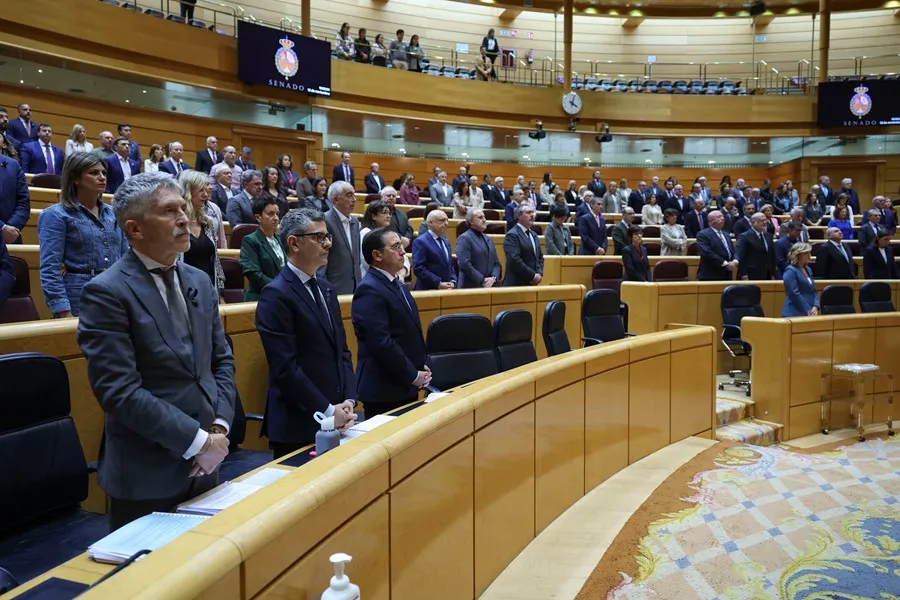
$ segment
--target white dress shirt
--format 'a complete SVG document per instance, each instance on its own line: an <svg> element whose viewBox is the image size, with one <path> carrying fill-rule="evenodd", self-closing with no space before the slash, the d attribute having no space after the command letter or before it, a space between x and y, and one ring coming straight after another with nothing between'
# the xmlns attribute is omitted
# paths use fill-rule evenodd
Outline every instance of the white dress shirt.
<svg viewBox="0 0 900 600"><path fill-rule="evenodd" d="M124 180L126 180L132 176L130 164L127 158L123 158L119 155L119 160L124 176Z"/></svg>
<svg viewBox="0 0 900 600"><path fill-rule="evenodd" d="M524 227L521 223L517 223L517 225L521 230L525 232L531 242L535 257L537 257L537 249L535 243L535 237L531 235L532 231ZM599 219L596 214L595 217Z"/></svg>
<svg viewBox="0 0 900 600"><path fill-rule="evenodd" d="M149 158L144 160L144 173L157 172L159 171L159 163L155 162Z"/></svg>

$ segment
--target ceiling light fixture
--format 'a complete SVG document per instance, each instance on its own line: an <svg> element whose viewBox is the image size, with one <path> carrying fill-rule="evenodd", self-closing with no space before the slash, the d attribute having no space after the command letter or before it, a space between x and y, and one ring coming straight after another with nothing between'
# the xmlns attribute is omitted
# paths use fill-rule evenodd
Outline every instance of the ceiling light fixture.
<svg viewBox="0 0 900 600"><path fill-rule="evenodd" d="M648 159L650 158L646 159L645 158L645 163L651 163L653 162L652 159Z"/></svg>
<svg viewBox="0 0 900 600"><path fill-rule="evenodd" d="M126 103L130 103L130 100L126 99L125 101Z"/></svg>
<svg viewBox="0 0 900 600"><path fill-rule="evenodd" d="M773 160L771 160L767 162L771 165L775 163L774 162Z"/></svg>
<svg viewBox="0 0 900 600"><path fill-rule="evenodd" d="M405 148L399 148L398 151L402 153L405 153L406 152Z"/></svg>
<svg viewBox="0 0 900 600"><path fill-rule="evenodd" d="M714 160L708 160L708 164L716 164L716 161Z"/></svg>
<svg viewBox="0 0 900 600"><path fill-rule="evenodd" d="M584 157L583 161L584 160L585 161L589 161L592 160L588 157Z"/></svg>
<svg viewBox="0 0 900 600"><path fill-rule="evenodd" d="M523 159L528 160L529 158L529 156L525 155L522 156Z"/></svg>
<svg viewBox="0 0 900 600"><path fill-rule="evenodd" d="M43 70L42 69L38 69L38 73L43 73Z"/></svg>
<svg viewBox="0 0 900 600"><path fill-rule="evenodd" d="M461 156L466 157L468 157L468 153L463 152L462 151Z"/></svg>
<svg viewBox="0 0 900 600"><path fill-rule="evenodd" d="M147 92L147 90L142 90L142 93L146 94Z"/></svg>
<svg viewBox="0 0 900 600"><path fill-rule="evenodd" d="M340 147L339 143L335 142L330 145L333 147L338 148Z"/></svg>

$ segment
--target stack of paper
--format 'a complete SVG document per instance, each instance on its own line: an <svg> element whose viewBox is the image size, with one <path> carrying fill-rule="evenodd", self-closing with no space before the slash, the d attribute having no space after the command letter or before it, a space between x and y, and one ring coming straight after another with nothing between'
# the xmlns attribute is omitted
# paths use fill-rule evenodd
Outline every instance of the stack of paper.
<svg viewBox="0 0 900 600"><path fill-rule="evenodd" d="M176 509L178 513L186 514L212 516L230 507L271 483L289 474L291 472L283 469L265 468L239 482L227 482L209 493L179 505Z"/></svg>
<svg viewBox="0 0 900 600"><path fill-rule="evenodd" d="M340 443L343 444L350 440L360 436L365 433L374 429L396 418L395 416L383 415L377 415L373 417L355 425L342 433Z"/></svg>
<svg viewBox="0 0 900 600"><path fill-rule="evenodd" d="M99 562L117 564L122 562L141 550L155 551L209 518L208 517L182 514L162 513L152 513L130 523L103 538L88 548L88 557Z"/></svg>

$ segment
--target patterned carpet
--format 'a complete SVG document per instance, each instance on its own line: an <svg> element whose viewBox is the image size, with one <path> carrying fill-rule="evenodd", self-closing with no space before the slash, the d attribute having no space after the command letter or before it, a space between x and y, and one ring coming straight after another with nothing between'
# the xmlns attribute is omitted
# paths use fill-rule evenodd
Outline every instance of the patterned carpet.
<svg viewBox="0 0 900 600"><path fill-rule="evenodd" d="M790 600L900 600L900 440L888 437L816 454L794 452L778 446L719 445L702 454L668 479L629 521L585 585L577 599L638 600L687 600L691 599L756 600L779 598ZM706 455L706 469L698 472ZM670 500L656 498L660 494L668 494Z"/></svg>

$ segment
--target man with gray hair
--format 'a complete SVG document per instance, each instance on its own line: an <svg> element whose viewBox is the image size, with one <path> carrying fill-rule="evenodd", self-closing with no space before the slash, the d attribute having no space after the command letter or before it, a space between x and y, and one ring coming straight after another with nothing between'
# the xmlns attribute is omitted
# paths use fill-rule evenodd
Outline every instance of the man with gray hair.
<svg viewBox="0 0 900 600"><path fill-rule="evenodd" d="M466 215L466 220L469 227L457 240L456 251L459 267L459 272L457 284L457 288L488 288L496 285L500 277L501 267L493 241L485 233L487 222L482 208L469 209Z"/></svg>
<svg viewBox="0 0 900 600"><path fill-rule="evenodd" d="M227 166L232 172L232 194L237 194L241 192L241 186L243 169L236 164L236 149L232 146L226 146L223 150L223 164ZM211 184L215 182L215 178L211 176Z"/></svg>
<svg viewBox="0 0 900 600"><path fill-rule="evenodd" d="M544 263L540 242L536 234L531 229L536 214L532 206L520 204L512 211L517 224L507 232L504 241L504 249L506 257L506 275L503 282L503 287L538 285L542 279ZM521 194L521 189L516 192Z"/></svg>
<svg viewBox="0 0 900 600"><path fill-rule="evenodd" d="M222 162L222 154L217 151L217 146L218 142L216 136L210 136L206 138L206 147L203 151L198 151L195 162L195 169L204 173L210 173L213 166Z"/></svg>
<svg viewBox="0 0 900 600"><path fill-rule="evenodd" d="M852 188L852 178L844 178L841 183L841 189L835 194L837 196L843 193L848 195L848 205L854 215L861 214L861 207L858 194L856 190Z"/></svg>
<svg viewBox="0 0 900 600"><path fill-rule="evenodd" d="M457 278L454 272L451 246L444 234L448 224L448 218L445 212L439 209L431 211L426 217L427 232L414 240L412 244L413 270L416 276L415 289L420 290L452 289L456 287Z"/></svg>
<svg viewBox="0 0 900 600"><path fill-rule="evenodd" d="M296 191L298 197L302 199L311 196L316 196L314 182L318 177L318 165L313 161L307 161L304 165L305 176L298 181ZM281 165L275 165L280 169L281 169Z"/></svg>
<svg viewBox="0 0 900 600"><path fill-rule="evenodd" d="M341 317L341 310L336 291L332 285L316 276L317 271L328 262L332 241L322 213L309 209L293 209L281 220L278 238L289 256L284 269L261 291L255 315L257 328L268 362L269 384L262 434L267 436L276 459L313 443L319 426L312 416L318 411L335 418L335 428L342 430L352 425L355 419L356 379Z"/></svg>
<svg viewBox="0 0 900 600"><path fill-rule="evenodd" d="M243 170L257 170L256 164L252 162L252 148L248 146L241 147L241 156L234 162Z"/></svg>
<svg viewBox="0 0 900 600"><path fill-rule="evenodd" d="M853 263L852 252L842 244L843 235L840 229L836 227L829 227L826 231L826 237L828 241L823 244L816 254L815 271L818 279L853 279L855 267Z"/></svg>
<svg viewBox="0 0 900 600"><path fill-rule="evenodd" d="M218 466L228 453L228 437L235 406L234 362L218 312L218 295L206 273L175 259L189 248L190 237L181 184L163 172L134 175L120 186L112 200L118 223L130 243L131 251L84 286L76 338L87 361L88 379L105 416L105 449L99 457L99 482L109 498L108 519L113 530L154 511L171 512L181 503L218 485Z"/></svg>
<svg viewBox="0 0 900 600"><path fill-rule="evenodd" d="M393 186L386 186L381 188L381 200L388 206L391 211L391 219L389 228L400 236L404 249L408 248L413 237L413 231L409 223L408 216L404 210L396 208L397 192Z"/></svg>
<svg viewBox="0 0 900 600"><path fill-rule="evenodd" d="M741 234L737 240L737 259L739 264L738 273L739 278L743 280L771 280L776 278L776 264L773 238L767 231L767 218L763 213L757 212L750 217L751 229Z"/></svg>
<svg viewBox="0 0 900 600"><path fill-rule="evenodd" d="M227 202L226 216L233 230L237 225L244 224L256 224L256 220L253 214L252 207L252 200L261 194L262 188L262 174L258 171L247 171L242 173L240 179L242 190L241 192L233 195Z"/></svg>
<svg viewBox="0 0 900 600"><path fill-rule="evenodd" d="M438 173L438 182L429 188L429 193L432 201L437 203L441 206L452 206L453 190L447 182L447 174L442 171Z"/></svg>
<svg viewBox="0 0 900 600"><path fill-rule="evenodd" d="M738 267L738 262L735 258L735 252L730 238L723 230L725 223L725 218L721 211L713 210L707 216L708 227L703 230L697 235L696 242L699 251L700 261L697 276L697 281L710 281L729 280L733 278L732 274Z"/></svg>
<svg viewBox="0 0 900 600"><path fill-rule="evenodd" d="M509 203L511 198L509 191L505 189L503 177L498 176L494 178L494 186L491 191L490 198L491 207L500 210L504 210Z"/></svg>
<svg viewBox="0 0 900 600"><path fill-rule="evenodd" d="M211 199L220 208L222 213L226 215L228 201L233 195L232 188L233 178L232 171L225 163L218 163L211 168L210 175L213 180L211 194Z"/></svg>
<svg viewBox="0 0 900 600"><path fill-rule="evenodd" d="M325 213L324 217L328 232L332 237L332 244L329 254L327 264L321 267L318 272L319 279L327 280L335 289L338 294L353 294L361 278L360 224L356 217L351 216L355 203L355 190L349 182L338 181L331 184L326 194L333 207Z"/></svg>
<svg viewBox="0 0 900 600"><path fill-rule="evenodd" d="M364 180L366 188L366 192L370 194L380 194L385 186L385 182L383 178L379 173L380 167L376 161L370 164L370 173L365 176Z"/></svg>
<svg viewBox="0 0 900 600"><path fill-rule="evenodd" d="M99 147L93 150L93 153L97 155L104 160L115 155L115 151L113 145L115 139L113 135L110 131L103 131L98 135L99 143Z"/></svg>
<svg viewBox="0 0 900 600"><path fill-rule="evenodd" d="M183 159L184 150L181 142L175 141L168 144L168 158L159 163L159 170L166 172L177 178L183 171L192 169Z"/></svg>
<svg viewBox="0 0 900 600"><path fill-rule="evenodd" d="M790 220L782 223L779 229L779 237L782 238L786 236L788 232L788 227L789 223L797 223L800 227L800 234L798 240L804 243L809 243L809 234L807 226L803 222L805 216L803 208L798 205L790 210Z"/></svg>
<svg viewBox="0 0 900 600"><path fill-rule="evenodd" d="M630 227L632 226L635 212L632 207L626 206L623 212L621 221L614 226L612 234L614 245L614 254L618 255L622 255L623 249L631 245L631 237L628 233Z"/></svg>

